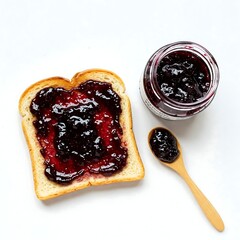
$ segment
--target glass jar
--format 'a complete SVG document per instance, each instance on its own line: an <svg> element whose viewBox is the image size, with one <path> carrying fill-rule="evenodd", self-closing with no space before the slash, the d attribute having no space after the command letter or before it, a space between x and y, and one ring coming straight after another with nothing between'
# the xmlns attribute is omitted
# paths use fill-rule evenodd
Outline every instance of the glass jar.
<svg viewBox="0 0 240 240"><path fill-rule="evenodd" d="M198 44L191 42L183 41L166 45L156 51L147 62L143 75L140 82L140 92L143 100L147 107L156 115L165 119L172 120L180 120L189 118L204 110L211 102L215 96L219 81L219 71L218 66L214 58L208 50ZM195 66L198 70L199 64L206 69L208 82L203 86L200 85L200 90L207 86L206 92L202 92L198 89L198 93L200 93L201 97L196 98L192 101L190 100L190 96L187 89L185 92L178 88L178 85L170 81L176 81L175 79L168 78L165 82L162 86L159 78L162 74L159 74L159 67L166 57L173 56L178 59L178 54L182 54L196 59ZM169 70L175 77L180 71L181 79L177 81L188 81L187 76L182 75L184 71L176 69L173 69L168 65ZM184 93L183 98L177 98L179 94L174 95L170 97L172 92L181 91ZM197 84L200 84L197 79L201 79L201 74L205 75L201 73L196 80L194 74L192 78ZM186 88L192 91L193 87L185 82L184 88ZM182 62L181 64L186 64L186 62ZM173 86L177 86L175 90ZM169 80L170 85L167 84ZM167 91L163 92L165 88ZM175 62L172 66L176 65Z"/></svg>

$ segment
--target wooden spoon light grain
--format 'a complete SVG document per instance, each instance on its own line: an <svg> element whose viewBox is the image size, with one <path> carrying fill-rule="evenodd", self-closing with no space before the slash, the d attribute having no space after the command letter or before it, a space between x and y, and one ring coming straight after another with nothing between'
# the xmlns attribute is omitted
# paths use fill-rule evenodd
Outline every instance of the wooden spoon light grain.
<svg viewBox="0 0 240 240"><path fill-rule="evenodd" d="M212 225L219 231L222 232L224 229L224 224L222 219L219 214L210 202L201 191L193 181L188 174L183 161L181 146L180 145L176 138L171 132L164 128L156 128L151 130L149 134L148 139L149 145L154 155L166 166L172 169L180 175L185 181L191 190L203 212Z"/></svg>

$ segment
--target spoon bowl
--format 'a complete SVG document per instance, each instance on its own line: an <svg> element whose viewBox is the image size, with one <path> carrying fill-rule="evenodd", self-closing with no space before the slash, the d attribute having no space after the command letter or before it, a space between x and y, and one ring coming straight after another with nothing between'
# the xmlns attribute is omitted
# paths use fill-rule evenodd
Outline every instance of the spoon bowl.
<svg viewBox="0 0 240 240"><path fill-rule="evenodd" d="M191 190L197 201L203 212L209 221L218 231L222 232L224 229L224 224L222 219L219 214L210 202L197 186L193 181L189 175L185 167L182 155L182 150L180 145L176 137L169 131L163 128L156 128L152 130L151 130L148 136L148 141L153 154L156 157L161 161L161 163L177 172L185 181ZM174 160L175 161L167 162L163 159L159 157L157 157L156 152L154 152L152 147L150 143L154 133L156 132L156 130L168 132L170 136L176 139L176 146L178 150L179 153ZM166 145L162 145L159 149L163 150ZM166 140L167 136L164 136L163 139ZM161 144L160 140L158 144ZM155 140L155 144L157 143Z"/></svg>

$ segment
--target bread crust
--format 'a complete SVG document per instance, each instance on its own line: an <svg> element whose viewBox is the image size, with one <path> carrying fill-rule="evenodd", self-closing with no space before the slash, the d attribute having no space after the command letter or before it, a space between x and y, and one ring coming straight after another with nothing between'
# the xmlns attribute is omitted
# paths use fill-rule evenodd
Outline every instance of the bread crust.
<svg viewBox="0 0 240 240"><path fill-rule="evenodd" d="M19 102L19 111L22 117L22 128L25 136L29 151L32 164L33 177L34 181L34 186L37 197L41 200L45 200L59 196L91 186L110 184L119 182L134 181L142 179L144 176L144 167L138 151L132 127L132 115L130 101L128 97L125 93L125 86L121 78L111 71L100 69L89 69L75 74L71 80L60 77L53 77L38 81L26 89L21 96ZM44 163L44 159L40 152L41 147L36 137L35 129L32 123L35 117L31 114L29 106L38 91L46 87L62 87L69 90L90 79L107 82L112 84L113 90L118 93L121 99L121 104L122 112L120 116L120 124L123 130L123 142L127 143L128 153L127 164L122 171L109 177L102 176L101 174L84 176L75 180L70 185L61 185L47 179L44 173L45 166Z"/></svg>

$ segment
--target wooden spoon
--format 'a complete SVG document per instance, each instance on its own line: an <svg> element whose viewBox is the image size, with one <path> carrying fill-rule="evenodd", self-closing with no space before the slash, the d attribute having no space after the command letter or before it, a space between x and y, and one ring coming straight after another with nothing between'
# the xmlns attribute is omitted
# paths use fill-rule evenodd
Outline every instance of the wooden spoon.
<svg viewBox="0 0 240 240"><path fill-rule="evenodd" d="M180 175L185 181L191 190L197 201L199 205L210 222L218 231L222 232L224 229L224 225L223 221L220 216L216 210L210 202L200 190L193 181L190 177L185 168L183 160L181 147L175 136L169 131L163 128L156 128L159 129L164 129L162 130L167 131L176 139L177 145L177 147L179 151L179 154L175 160L171 163L166 162L162 159L156 156L151 146L150 141L152 135L154 130L150 131L148 138L150 147L155 157L156 157L166 166L172 169Z"/></svg>

